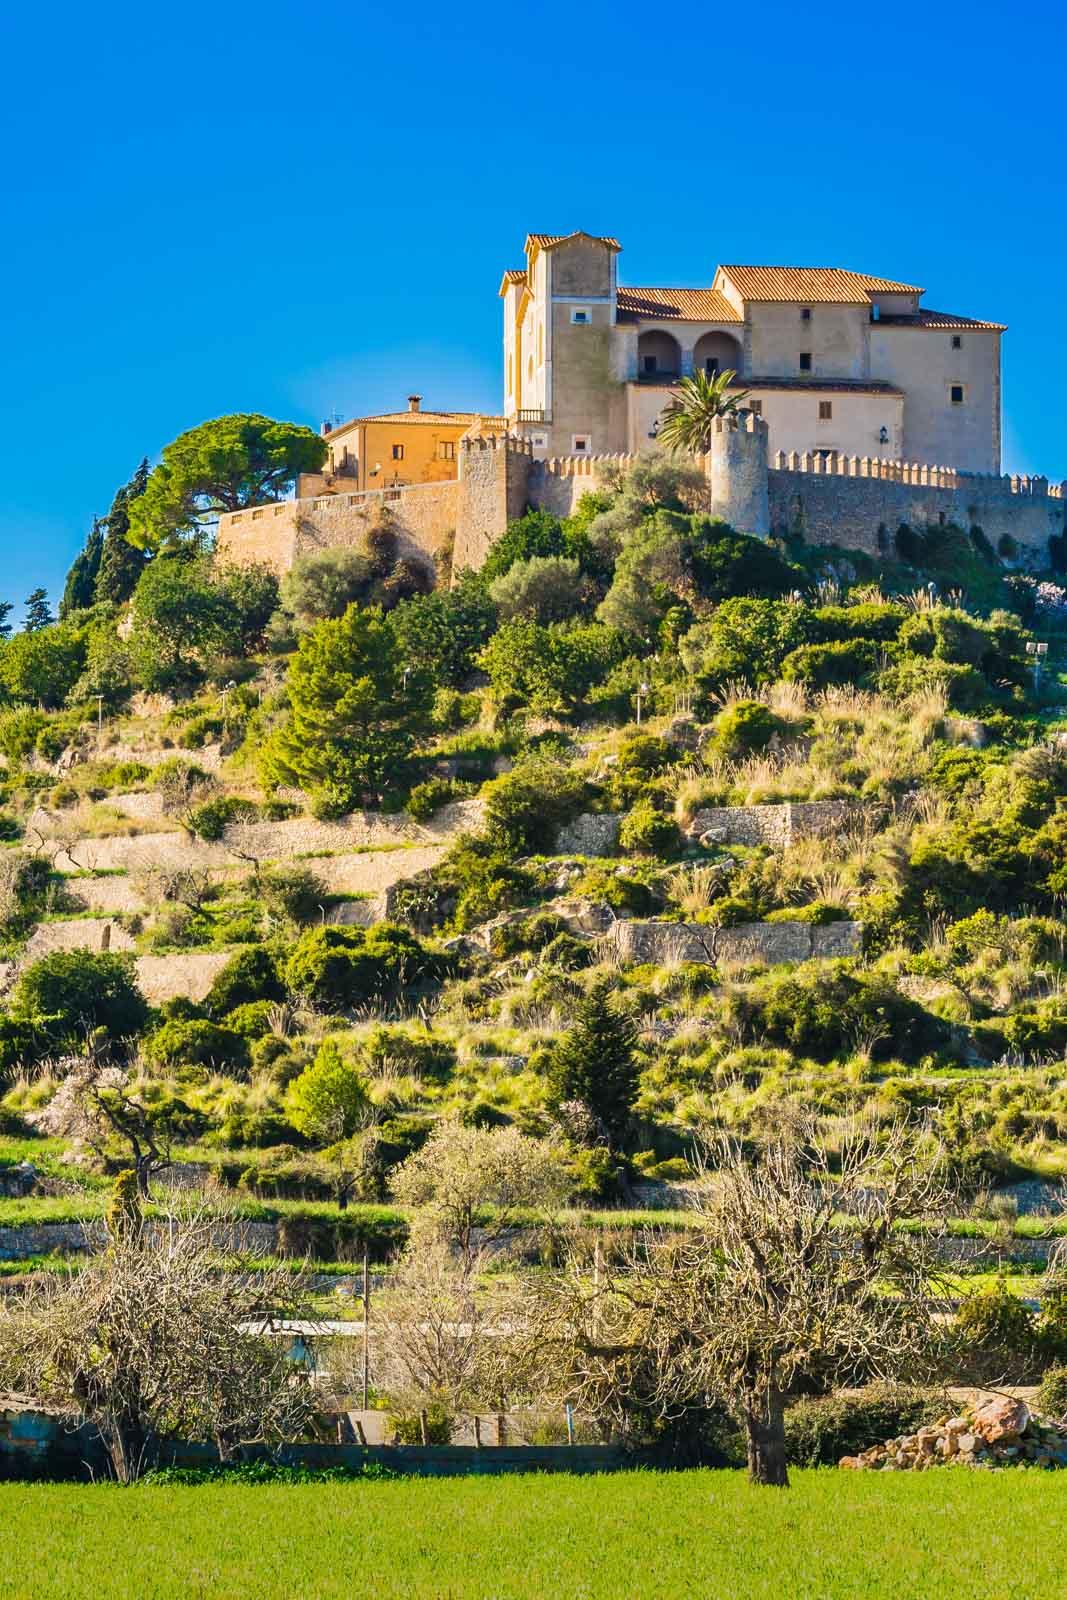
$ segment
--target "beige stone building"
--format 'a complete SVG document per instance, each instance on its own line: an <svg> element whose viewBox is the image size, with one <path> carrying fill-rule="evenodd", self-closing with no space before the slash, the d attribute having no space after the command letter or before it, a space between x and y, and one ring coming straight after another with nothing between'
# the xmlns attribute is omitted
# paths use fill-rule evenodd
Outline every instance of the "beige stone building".
<svg viewBox="0 0 1067 1600"><path fill-rule="evenodd" d="M505 272L500 291L504 304L505 415L509 426L529 437L536 457L634 453L654 445L660 417L679 375L734 370L751 407L768 424L769 450L938 463L962 472L1000 473L1000 339L1004 325L927 309L921 287L843 269L720 265L706 288L627 287L618 283L617 264L621 246L616 239L577 232L566 236L532 234L526 239L524 267Z"/></svg>

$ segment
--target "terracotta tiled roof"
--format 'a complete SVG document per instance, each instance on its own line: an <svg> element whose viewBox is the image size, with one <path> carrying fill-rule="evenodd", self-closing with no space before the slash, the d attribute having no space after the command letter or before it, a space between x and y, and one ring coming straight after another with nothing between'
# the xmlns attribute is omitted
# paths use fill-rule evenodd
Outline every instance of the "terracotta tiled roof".
<svg viewBox="0 0 1067 1600"><path fill-rule="evenodd" d="M963 316L920 308L917 316L899 316L882 314L879 319L879 324L906 326L919 326L925 328L948 330L1006 331L1007 325Z"/></svg>
<svg viewBox="0 0 1067 1600"><path fill-rule="evenodd" d="M365 424L381 423L392 424L420 424L446 426L467 427L480 420L488 424L504 424L504 419L473 412L454 413L450 412L421 410L417 411L405 410L396 412L371 415L353 419L331 430L327 438L332 439L354 427Z"/></svg>
<svg viewBox="0 0 1067 1600"><path fill-rule="evenodd" d="M516 284L526 284L526 271L522 269L505 269L499 291L501 297L505 294L509 286Z"/></svg>
<svg viewBox="0 0 1067 1600"><path fill-rule="evenodd" d="M706 322L724 322L740 324L744 319L734 306L716 290L700 288L620 287L617 291L617 307L624 320L630 321L639 318L673 319Z"/></svg>
<svg viewBox="0 0 1067 1600"><path fill-rule="evenodd" d="M837 268L809 267L786 267L722 264L719 270L728 277L743 299L759 301L865 304L872 293L922 294L924 290L916 286Z"/></svg>
<svg viewBox="0 0 1067 1600"><path fill-rule="evenodd" d="M614 251L620 251L622 247L618 240L611 237L590 235L582 230L576 230L568 235L552 235L536 233L532 233L527 236L526 245L528 251L531 244L541 249L549 249L563 242L574 239L587 238L603 244Z"/></svg>

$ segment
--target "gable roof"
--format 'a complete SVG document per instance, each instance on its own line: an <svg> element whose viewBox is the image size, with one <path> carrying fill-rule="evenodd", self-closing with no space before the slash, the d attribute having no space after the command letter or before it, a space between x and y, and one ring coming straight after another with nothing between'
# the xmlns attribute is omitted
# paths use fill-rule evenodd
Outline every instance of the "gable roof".
<svg viewBox="0 0 1067 1600"><path fill-rule="evenodd" d="M577 230L567 235L555 235L532 233L526 237L526 252L530 254L531 245L536 249L549 250L563 243L583 239L602 244L614 251L621 251L622 247L617 239L606 236L594 236L582 230Z"/></svg>
<svg viewBox="0 0 1067 1600"><path fill-rule="evenodd" d="M933 329L952 330L994 331L1001 332L1006 331L1007 325L991 321L970 318L965 316L920 308L916 316L882 314L879 318L879 325L916 326Z"/></svg>
<svg viewBox="0 0 1067 1600"><path fill-rule="evenodd" d="M332 429L326 438L332 440L353 428L366 424L416 425L433 425L465 428L479 420L487 422L502 421L482 413L466 412L420 411L407 410L364 416L352 419Z"/></svg>
<svg viewBox="0 0 1067 1600"><path fill-rule="evenodd" d="M720 293L714 289L653 287L621 287L617 288L617 307L621 320L632 321L641 318L650 318L739 324L743 322L742 314Z"/></svg>
<svg viewBox="0 0 1067 1600"><path fill-rule="evenodd" d="M511 285L526 284L526 269L505 269L499 291L500 296L504 295Z"/></svg>
<svg viewBox="0 0 1067 1600"><path fill-rule="evenodd" d="M917 286L838 268L814 267L787 267L722 264L719 269L731 282L743 299L756 301L866 304L872 292L921 295L926 291Z"/></svg>

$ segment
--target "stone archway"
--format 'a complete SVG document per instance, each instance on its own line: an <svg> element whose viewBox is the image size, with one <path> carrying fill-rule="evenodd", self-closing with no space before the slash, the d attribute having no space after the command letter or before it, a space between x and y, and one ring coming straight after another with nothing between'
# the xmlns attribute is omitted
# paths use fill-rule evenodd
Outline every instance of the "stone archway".
<svg viewBox="0 0 1067 1600"><path fill-rule="evenodd" d="M740 372L742 363L742 348L740 342L730 334L720 331L712 331L702 335L694 347L693 356L694 371L702 371L711 376L726 370Z"/></svg>
<svg viewBox="0 0 1067 1600"><path fill-rule="evenodd" d="M664 330L650 330L640 333L638 340L638 380L654 382L678 377L681 372L681 346L673 335Z"/></svg>

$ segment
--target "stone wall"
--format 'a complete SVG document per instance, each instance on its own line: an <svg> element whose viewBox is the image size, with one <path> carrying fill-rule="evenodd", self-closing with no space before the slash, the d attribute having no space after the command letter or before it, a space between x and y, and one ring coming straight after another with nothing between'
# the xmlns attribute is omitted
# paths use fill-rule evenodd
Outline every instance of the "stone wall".
<svg viewBox="0 0 1067 1600"><path fill-rule="evenodd" d="M559 855L570 854L593 857L607 856L615 852L622 820L621 816L609 813L599 814L585 813L560 828L557 834L556 850Z"/></svg>
<svg viewBox="0 0 1067 1600"><path fill-rule="evenodd" d="M805 922L755 923L723 928L692 924L628 920L619 920L605 935L623 961L664 965L682 962L716 965L726 962L757 961L771 965L802 962L815 958L854 956L861 954L862 929L859 923L842 921L819 927Z"/></svg>
<svg viewBox="0 0 1067 1600"><path fill-rule="evenodd" d="M525 439L506 436L489 435L461 440L459 489L452 570L480 569L493 545L510 521L522 515L528 504L528 482L532 461L532 446Z"/></svg>
<svg viewBox="0 0 1067 1600"><path fill-rule="evenodd" d="M220 516L216 546L225 561L240 565L263 561L282 574L299 558L317 551L338 547L365 549L367 532L386 513L398 537L398 554L433 568L437 558L450 554L459 514L460 483L454 479L445 482L295 500Z"/></svg>
<svg viewBox="0 0 1067 1600"><path fill-rule="evenodd" d="M38 1255L92 1253L102 1248L106 1237L104 1224L100 1219L85 1222L49 1223L0 1228L0 1260L24 1260ZM213 1225L213 1240L219 1251L243 1253L254 1256L271 1255L277 1251L278 1224L274 1222L237 1220L233 1222L219 1221Z"/></svg>
<svg viewBox="0 0 1067 1600"><path fill-rule="evenodd" d="M777 849L786 848L793 840L804 837L823 837L853 824L864 813L864 807L849 799L730 807L704 808L693 815L688 831L697 837L709 831L718 831L724 835L723 842L754 846L762 844Z"/></svg>
<svg viewBox="0 0 1067 1600"><path fill-rule="evenodd" d="M959 473L938 467L843 457L825 463L816 457L778 454L768 476L771 534L802 537L809 545L834 544L879 556L902 524L921 529L946 523L980 527L994 546L1006 535L1020 545L1022 558L1041 564L1047 562L1049 537L1064 534L1067 503L1060 485L1050 485L1044 478L1018 478Z"/></svg>

